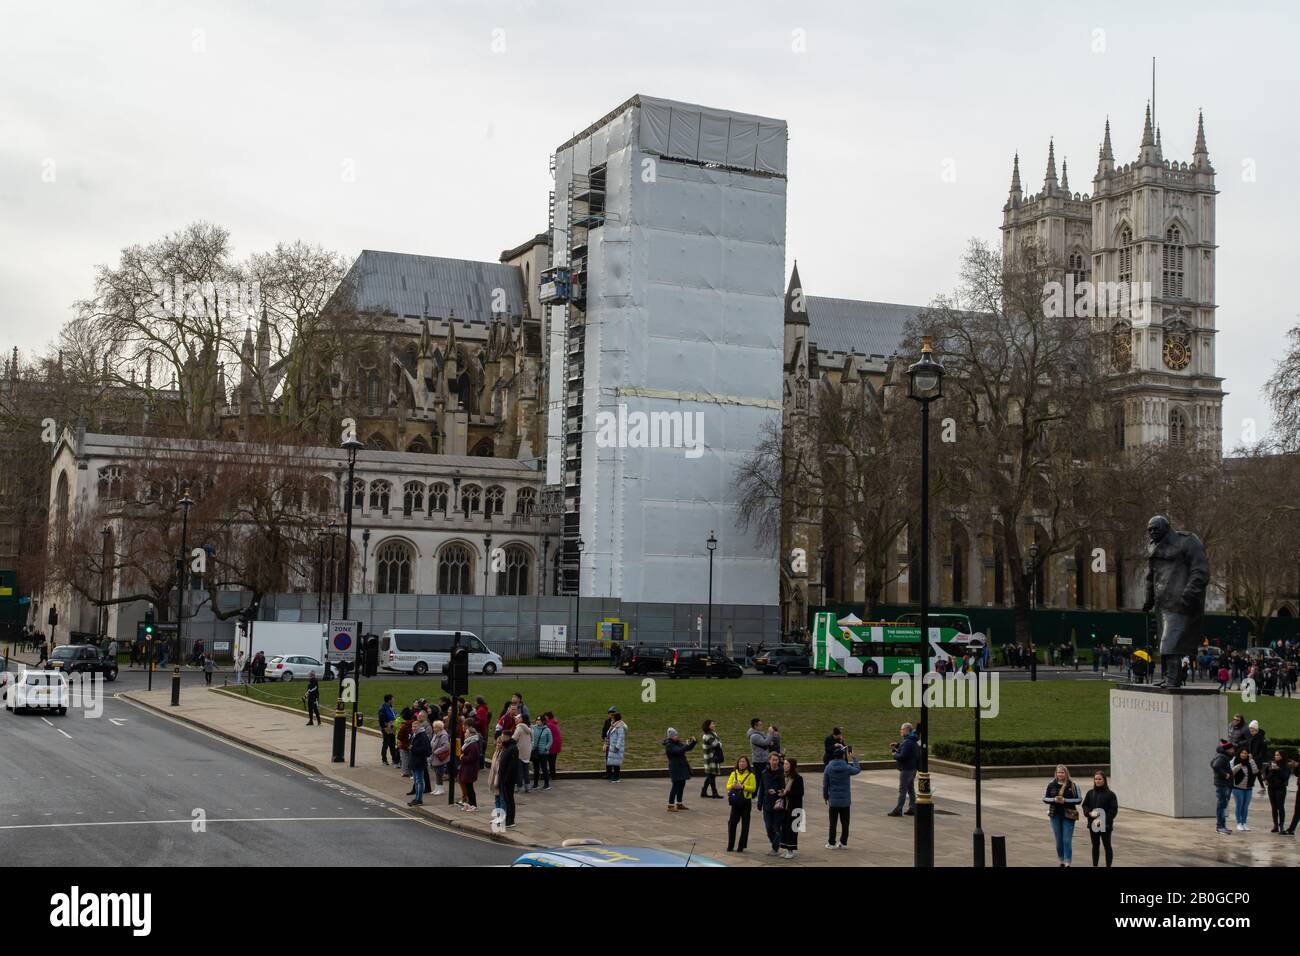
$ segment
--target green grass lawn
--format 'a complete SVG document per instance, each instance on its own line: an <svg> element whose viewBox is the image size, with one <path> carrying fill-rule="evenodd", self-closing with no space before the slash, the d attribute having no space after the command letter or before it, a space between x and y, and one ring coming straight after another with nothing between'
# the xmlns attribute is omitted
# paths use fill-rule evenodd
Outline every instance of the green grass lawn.
<svg viewBox="0 0 1300 956"><path fill-rule="evenodd" d="M749 750L746 737L750 717L759 717L780 727L786 752L804 761L820 762L824 738L833 726L841 726L861 759L883 759L903 720L916 721L917 711L893 708L890 699L892 685L884 680L798 678L766 680L656 680L654 701L643 701L642 680L630 677L566 679L531 678L512 683L507 677L471 680L470 695L483 694L495 717L512 691L521 690L531 711L554 710L564 735L564 765L573 770L602 768L600 731L608 706L618 706L629 726L627 767L663 767L661 741L668 726L678 729L682 737L699 736L704 718L716 720L729 762ZM1001 682L999 716L982 720L981 733L985 740L1107 739L1109 681ZM1300 738L1300 699L1263 698L1247 706L1232 694L1228 710L1259 721L1270 738ZM395 693L399 709L421 695L436 700L441 694L439 676L425 680L395 679L362 680L360 706L371 727L384 693ZM972 739L974 718L969 710L932 710L931 741ZM252 691L253 697L298 706L306 684L258 684ZM334 706L337 683L322 683L321 710L327 719Z"/></svg>

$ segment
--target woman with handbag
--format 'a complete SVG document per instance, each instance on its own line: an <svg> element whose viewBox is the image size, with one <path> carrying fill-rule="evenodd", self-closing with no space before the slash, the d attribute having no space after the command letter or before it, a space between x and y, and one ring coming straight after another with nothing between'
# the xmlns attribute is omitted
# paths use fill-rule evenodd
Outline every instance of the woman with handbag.
<svg viewBox="0 0 1300 956"><path fill-rule="evenodd" d="M804 781L798 770L797 759L786 757L783 763L784 781L782 831L780 843L782 859L794 859L798 850L798 828L802 827L803 811Z"/></svg>
<svg viewBox="0 0 1300 956"><path fill-rule="evenodd" d="M703 750L705 779L700 794L701 798L721 799L716 786L716 776L721 773L724 757L723 748L713 720L704 720L702 727L701 745Z"/></svg>
<svg viewBox="0 0 1300 956"><path fill-rule="evenodd" d="M1049 820L1054 834L1059 865L1068 868L1072 861L1072 841L1075 825L1079 817L1079 806L1083 798L1078 787L1071 779L1067 768L1062 764L1057 765L1054 778L1047 786L1043 800L1048 805Z"/></svg>
<svg viewBox="0 0 1300 956"><path fill-rule="evenodd" d="M738 760L727 781L726 788L730 809L727 852L744 852L747 845L753 799L757 789L757 780L749 765L749 758L742 756ZM736 841L736 830L739 823L741 830L738 845Z"/></svg>

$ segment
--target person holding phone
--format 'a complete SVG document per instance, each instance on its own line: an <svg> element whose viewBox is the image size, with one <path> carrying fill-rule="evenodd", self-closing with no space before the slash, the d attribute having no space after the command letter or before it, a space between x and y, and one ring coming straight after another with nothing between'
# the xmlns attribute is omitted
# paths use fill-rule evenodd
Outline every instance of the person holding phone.
<svg viewBox="0 0 1300 956"><path fill-rule="evenodd" d="M860 766L851 746L835 745L831 759L826 765L823 772L823 796L829 811L829 834L826 849L847 849L849 829L851 800L851 777L860 773ZM837 827L840 834L837 842Z"/></svg>
<svg viewBox="0 0 1300 956"><path fill-rule="evenodd" d="M727 798L730 805L727 852L744 852L747 846L753 799L757 790L757 780L750 767L749 758L742 756L738 760L726 783ZM736 840L736 829L740 827L739 841Z"/></svg>

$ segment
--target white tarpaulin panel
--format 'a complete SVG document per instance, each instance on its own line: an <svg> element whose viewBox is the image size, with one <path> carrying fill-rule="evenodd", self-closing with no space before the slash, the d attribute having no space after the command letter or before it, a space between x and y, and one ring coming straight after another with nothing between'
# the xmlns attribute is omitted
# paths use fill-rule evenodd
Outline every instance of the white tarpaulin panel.
<svg viewBox="0 0 1300 956"><path fill-rule="evenodd" d="M738 169L759 171L783 176L787 173L786 125L778 120L641 96L635 101L639 104L638 145L645 152L671 158L730 166Z"/></svg>

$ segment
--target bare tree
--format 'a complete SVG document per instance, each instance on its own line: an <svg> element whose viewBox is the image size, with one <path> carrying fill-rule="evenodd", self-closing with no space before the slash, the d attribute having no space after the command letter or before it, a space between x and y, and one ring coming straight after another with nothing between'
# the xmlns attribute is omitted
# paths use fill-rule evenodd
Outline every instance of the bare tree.
<svg viewBox="0 0 1300 956"><path fill-rule="evenodd" d="M1273 374L1266 383L1264 389L1274 415L1274 428L1278 442L1282 449L1290 451L1300 449L1300 325L1296 325L1287 332L1288 343L1285 353L1277 363Z"/></svg>

